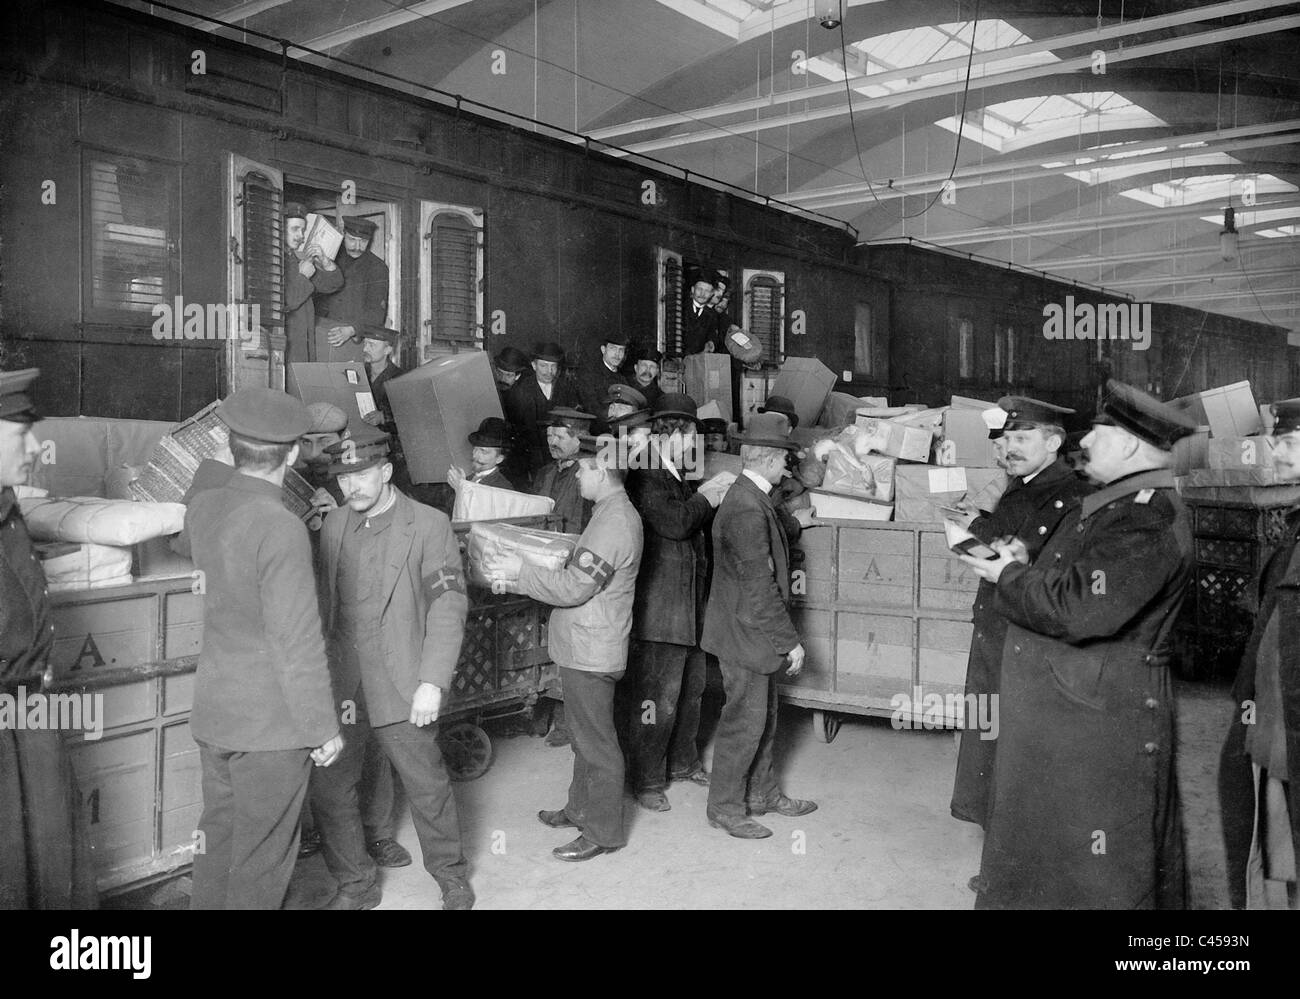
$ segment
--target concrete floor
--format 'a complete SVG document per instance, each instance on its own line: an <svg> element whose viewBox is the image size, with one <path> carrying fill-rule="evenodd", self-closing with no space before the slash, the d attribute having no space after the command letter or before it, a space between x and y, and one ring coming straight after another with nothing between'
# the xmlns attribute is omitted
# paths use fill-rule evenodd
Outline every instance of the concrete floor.
<svg viewBox="0 0 1300 999"><path fill-rule="evenodd" d="M689 783L670 788L671 812L645 813L629 799L630 843L623 851L577 865L556 861L549 851L572 837L572 831L547 829L535 819L536 810L562 806L571 768L571 750L546 747L540 738L509 734L509 722L491 725L495 754L491 770L479 780L456 785L472 879L482 909L606 908L610 909L811 908L968 909L974 902L966 881L978 870L982 835L978 828L952 819L947 812L957 748L952 732L893 731L886 720L846 716L838 737L829 745L814 740L808 710L786 706L782 712L777 756L787 792L819 801L820 810L802 818L764 817L776 835L763 841L738 841L706 825L706 789ZM1223 685L1183 684L1179 692L1180 775L1190 859L1193 907L1227 908L1215 783L1218 750L1230 711ZM408 816L397 837L417 859L412 867L383 872L384 909L438 908L439 889L420 865L418 847ZM319 856L301 864L291 891L291 905L308 905L327 896L332 884Z"/></svg>

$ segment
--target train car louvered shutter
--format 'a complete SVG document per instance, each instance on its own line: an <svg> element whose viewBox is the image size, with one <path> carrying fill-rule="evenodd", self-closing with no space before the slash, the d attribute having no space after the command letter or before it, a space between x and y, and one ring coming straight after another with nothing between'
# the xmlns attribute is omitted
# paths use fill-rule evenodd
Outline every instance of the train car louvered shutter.
<svg viewBox="0 0 1300 999"><path fill-rule="evenodd" d="M680 255L660 247L657 253L659 270L658 280L659 290L658 314L659 334L659 349L668 355L680 355L682 351L682 312L685 295L683 269Z"/></svg>
<svg viewBox="0 0 1300 999"><path fill-rule="evenodd" d="M284 298L282 197L273 180L262 173L254 171L245 175L242 186L244 287L242 298L246 304L259 306L262 324L268 326L282 326L281 304Z"/></svg>
<svg viewBox="0 0 1300 999"><path fill-rule="evenodd" d="M779 362L783 351L783 285L778 278L769 274L757 274L747 280L745 291L746 331L759 341L763 349L763 360Z"/></svg>
<svg viewBox="0 0 1300 999"><path fill-rule="evenodd" d="M87 173L91 266L90 308L96 312L140 314L141 320L149 316L155 304L170 304L175 291L174 269L175 225L175 168L141 159L118 157L104 157L89 161Z"/></svg>
<svg viewBox="0 0 1300 999"><path fill-rule="evenodd" d="M433 217L429 232L431 245L432 335L435 339L472 342L478 339L476 315L478 230L463 214L451 212L440 212Z"/></svg>

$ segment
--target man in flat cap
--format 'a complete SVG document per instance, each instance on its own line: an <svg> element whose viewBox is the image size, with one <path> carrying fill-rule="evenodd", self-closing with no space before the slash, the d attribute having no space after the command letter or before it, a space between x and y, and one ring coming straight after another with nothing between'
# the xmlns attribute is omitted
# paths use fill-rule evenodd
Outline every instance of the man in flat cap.
<svg viewBox="0 0 1300 999"><path fill-rule="evenodd" d="M488 572L501 578L505 588L553 605L548 631L550 655L559 666L574 754L573 774L566 803L561 809L539 811L538 820L551 828L577 828L579 837L552 851L559 860L581 862L619 849L628 841L623 806L624 764L614 720L614 690L626 667L634 590L642 547L641 523L623 488L624 470L617 466L615 441L605 437L590 444L590 452L580 457L579 480L582 496L594 505L593 514L565 567L551 570L523 563L517 554L502 555L487 562Z"/></svg>
<svg viewBox="0 0 1300 999"><path fill-rule="evenodd" d="M816 810L816 802L788 797L779 786L772 759L778 709L777 671L794 678L804 667L805 650L790 614L791 587L789 542L769 495L787 473L787 455L798 447L790 440L788 420L778 414L756 414L745 433L738 436L744 469L721 502L712 526L713 570L700 647L718 657L726 698L717 730L706 815L710 824L739 839L759 839L773 835L771 829L752 818L773 812L785 816L802 816Z"/></svg>
<svg viewBox="0 0 1300 999"><path fill-rule="evenodd" d="M204 803L194 864L192 909L276 909L282 905L298 850L298 822L312 766L330 767L344 745L331 696L307 530L282 504L284 472L297 459L298 442L310 425L305 405L288 394L273 389L246 389L232 394L217 411L227 427L236 470L224 485L200 492L189 502L184 531L206 594L202 650L197 673L190 729L200 751Z"/></svg>
<svg viewBox="0 0 1300 999"><path fill-rule="evenodd" d="M333 294L318 296L316 300L317 319L313 361L354 361L362 359L362 340L367 326L383 328L387 317L390 273L387 264L369 249L377 227L372 220L358 215L344 218L344 238L337 264L344 277L343 288Z"/></svg>
<svg viewBox="0 0 1300 999"><path fill-rule="evenodd" d="M342 441L331 450L346 504L326 517L321 541L327 644L334 692L349 743L334 770L317 774L312 786L312 803L323 838L323 855L339 886L330 908L371 909L383 898L375 866L366 849L357 801L363 747L370 732L400 776L419 840L425 868L442 888L443 909L469 909L473 905L456 804L437 741L437 720L451 686L461 646L468 609L461 552L447 516L412 500L394 488L386 438L367 442Z"/></svg>
<svg viewBox="0 0 1300 999"><path fill-rule="evenodd" d="M1297 908L1296 863L1300 853L1300 710L1300 528L1300 507L1287 510L1281 538L1262 567L1258 582L1258 612L1232 688L1233 716L1220 761L1219 801L1227 861L1230 901L1233 908ZM1300 398L1273 404L1272 463L1278 483L1300 483ZM1260 439L1255 446L1262 451L1269 443Z"/></svg>
<svg viewBox="0 0 1300 999"><path fill-rule="evenodd" d="M383 430L393 436L397 433L387 393L387 383L393 379L405 374L407 369L401 367L393 359L401 338L400 331L381 326L367 326L364 331L362 346L371 393L377 409L364 417L366 422Z"/></svg>
<svg viewBox="0 0 1300 999"><path fill-rule="evenodd" d="M1011 480L993 511L985 512L963 502L961 522L984 543L1020 538L1031 565L1067 513L1092 489L1074 474L1060 453L1066 438L1062 420L1075 411L1026 397L1006 396L984 417L990 433L1005 442L1005 459ZM996 703L999 696L999 675L1008 623L994 608L995 586L981 579L973 606L973 631L964 693L980 699L966 704ZM955 818L985 826L998 734L975 731L976 717L967 717L968 730L961 737L951 811Z"/></svg>
<svg viewBox="0 0 1300 999"><path fill-rule="evenodd" d="M629 385L629 380L622 370L630 340L629 335L611 331L605 335L599 347L599 355L589 358L578 375L579 403L584 409L598 416L593 426L593 432L599 434L605 431L606 421L604 416L607 392L612 385Z"/></svg>
<svg viewBox="0 0 1300 999"><path fill-rule="evenodd" d="M316 318L314 296L331 294L340 290L344 283L343 271L315 246L309 251L305 244L307 211L300 203L291 202L285 205L284 215L285 225L284 298L286 341L285 364L314 360L313 354Z"/></svg>
<svg viewBox="0 0 1300 999"><path fill-rule="evenodd" d="M685 394L661 394L652 413L652 460L636 462L627 479L627 492L643 522L644 546L635 595L632 651L629 669L632 699L628 729L631 784L641 808L661 812L672 808L666 794L675 733L680 728L698 732L699 701L703 690L703 675L683 690L688 655L699 640L707 571L706 530L724 493L720 489L698 490L689 475L700 456L695 401ZM690 779L701 767L692 738L681 754L688 758L671 761L674 779Z"/></svg>
<svg viewBox="0 0 1300 999"><path fill-rule="evenodd" d="M0 909L90 909L97 905L96 887L86 823L63 733L55 729L6 725L0 726ZM38 418L31 393L39 369L0 372L0 696L35 698L49 680L49 659L55 636L46 582L13 489L25 483L41 452L31 427Z"/></svg>
<svg viewBox="0 0 1300 999"><path fill-rule="evenodd" d="M527 474L531 479L548 459L546 432L548 413L554 408L579 408L578 394L571 381L563 376L564 352L557 343L549 342L541 345L531 362L532 372L522 375L507 393L504 409L506 418L511 424L522 446Z"/></svg>
<svg viewBox="0 0 1300 999"><path fill-rule="evenodd" d="M659 375L662 358L662 353L653 347L639 346L633 351L632 362L632 376L629 380L631 385L645 397L647 406L652 406L662 392L659 382Z"/></svg>
<svg viewBox="0 0 1300 999"><path fill-rule="evenodd" d="M995 585L994 610L1009 621L1002 659L998 746L976 908L1181 908L1185 903L1185 865L1176 781L1170 636L1194 565L1191 525L1173 484L1171 448L1195 427L1180 414L1136 388L1110 380L1092 429L1083 441L1090 477L1104 485L1067 512L1032 564L1020 546L995 542L996 559L960 556L982 578Z"/></svg>
<svg viewBox="0 0 1300 999"><path fill-rule="evenodd" d="M534 478L531 491L537 495L550 497L555 502L554 515L560 518L559 530L568 533L581 533L589 522L592 511L592 503L582 495L578 479L578 456L582 437L588 434L594 418L592 414L566 407L558 407L550 411L544 423L544 431L550 460L540 468Z"/></svg>

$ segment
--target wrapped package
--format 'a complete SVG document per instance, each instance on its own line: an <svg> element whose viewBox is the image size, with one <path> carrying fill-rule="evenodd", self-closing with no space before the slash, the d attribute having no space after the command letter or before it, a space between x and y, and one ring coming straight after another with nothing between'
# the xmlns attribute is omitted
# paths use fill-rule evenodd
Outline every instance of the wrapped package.
<svg viewBox="0 0 1300 999"><path fill-rule="evenodd" d="M506 523L474 523L470 530L467 548L469 581L481 586L490 586L491 582L484 568L483 557L499 552L513 552L518 554L524 562L548 569L561 569L571 556L579 536Z"/></svg>
<svg viewBox="0 0 1300 999"><path fill-rule="evenodd" d="M859 416L857 425L858 433L855 449L861 454L864 447L874 452L907 461L924 463L929 459L933 433L932 429L908 425L892 420L875 419Z"/></svg>
<svg viewBox="0 0 1300 999"><path fill-rule="evenodd" d="M105 499L94 497L74 497L70 498L36 498L20 500L21 509L33 538L39 541L64 541L126 547L153 538L179 533L183 527L186 508L183 504L168 502L143 502Z"/></svg>
<svg viewBox="0 0 1300 999"><path fill-rule="evenodd" d="M74 550L43 559L41 563L50 592L58 592L127 584L131 582L132 549L98 544L84 543L76 546Z"/></svg>
<svg viewBox="0 0 1300 999"><path fill-rule="evenodd" d="M456 521L492 520L550 514L555 504L552 498L523 493L514 490L490 486L464 479L457 489L452 519Z"/></svg>

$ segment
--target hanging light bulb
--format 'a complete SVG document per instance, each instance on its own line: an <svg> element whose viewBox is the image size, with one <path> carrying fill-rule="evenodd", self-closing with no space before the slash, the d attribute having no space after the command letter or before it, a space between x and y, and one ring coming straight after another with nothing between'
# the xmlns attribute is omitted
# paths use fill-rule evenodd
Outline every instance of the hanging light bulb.
<svg viewBox="0 0 1300 999"><path fill-rule="evenodd" d="M817 16L822 27L831 30L838 28L841 22L839 0L817 0Z"/></svg>
<svg viewBox="0 0 1300 999"><path fill-rule="evenodd" d="M1238 251L1238 233L1235 227L1235 210L1229 205L1224 212L1224 227L1220 234L1220 250L1222 259L1228 261L1236 259Z"/></svg>

